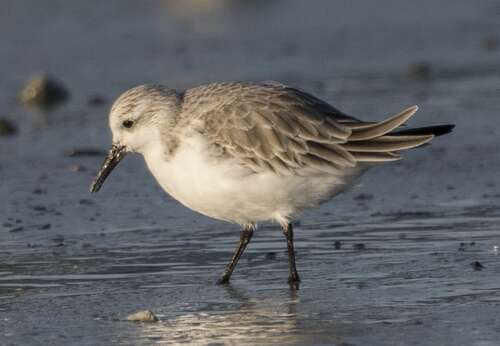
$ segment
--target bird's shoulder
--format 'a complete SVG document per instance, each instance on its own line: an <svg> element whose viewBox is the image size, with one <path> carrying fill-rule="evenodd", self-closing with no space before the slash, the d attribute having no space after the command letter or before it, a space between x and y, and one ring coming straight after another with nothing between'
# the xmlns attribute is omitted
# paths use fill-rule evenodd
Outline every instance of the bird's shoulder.
<svg viewBox="0 0 500 346"><path fill-rule="evenodd" d="M359 120L344 114L328 103L302 90L274 81L266 81L262 82L231 82L215 83L204 85L190 89L184 92L181 112L183 116L202 121L206 126L205 131L217 131L221 129L232 129L249 130L255 126L273 127L277 131L299 132L301 123L315 133L309 126L318 126L327 123L342 130L337 135L343 137L350 131L342 126L342 122L350 122Z"/></svg>
<svg viewBox="0 0 500 346"><path fill-rule="evenodd" d="M256 110L264 108L273 108L293 111L294 107L301 106L313 113L319 113L324 116L328 116L333 118L338 121L349 120L358 120L343 113L328 103L300 89L275 81L263 81L261 82L227 82L213 83L192 88L185 91L183 95L183 110L192 114L199 115L217 115L215 111L232 109L235 111L239 110L246 105ZM244 112L237 113L243 117L247 115L247 109L243 108Z"/></svg>

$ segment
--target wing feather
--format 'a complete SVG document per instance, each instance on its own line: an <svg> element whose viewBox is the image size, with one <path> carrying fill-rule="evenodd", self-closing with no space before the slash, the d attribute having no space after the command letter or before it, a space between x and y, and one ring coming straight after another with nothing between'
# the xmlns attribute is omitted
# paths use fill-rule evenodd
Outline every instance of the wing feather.
<svg viewBox="0 0 500 346"><path fill-rule="evenodd" d="M337 173L342 170L356 166L359 162L379 162L400 160L400 156L395 152L425 144L432 139L433 135L391 135L391 131L405 123L418 110L415 105L381 122L367 122L345 115L327 103L305 92L277 83L220 83L197 88L186 91L184 99L183 111L189 113L192 118L202 119L204 124L200 130L212 144L223 149L222 152L240 160L242 164L254 171L271 171L281 175L286 175L305 168L327 173ZM206 106L214 102L218 104ZM199 100L207 97L209 100Z"/></svg>
<svg viewBox="0 0 500 346"><path fill-rule="evenodd" d="M334 145L326 146L320 143L310 142L309 145L309 153L338 166L353 167L355 166L355 158L339 145Z"/></svg>
<svg viewBox="0 0 500 346"><path fill-rule="evenodd" d="M357 162L367 162L369 163L380 162L397 161L401 159L401 158L402 157L397 154L389 152L382 153L378 152L377 153L371 152L357 152L353 153L354 158L355 157Z"/></svg>
<svg viewBox="0 0 500 346"><path fill-rule="evenodd" d="M418 110L418 106L413 106L398 114L391 117L381 122L373 124L369 126L353 131L352 135L349 138L350 141L359 141L372 139L383 135L402 125L405 122Z"/></svg>
<svg viewBox="0 0 500 346"><path fill-rule="evenodd" d="M350 152L381 152L398 151L413 148L422 145L431 141L434 137L432 134L427 136L412 136L416 138L411 139L401 140L385 140L384 136L377 139L376 140L348 142L343 147Z"/></svg>

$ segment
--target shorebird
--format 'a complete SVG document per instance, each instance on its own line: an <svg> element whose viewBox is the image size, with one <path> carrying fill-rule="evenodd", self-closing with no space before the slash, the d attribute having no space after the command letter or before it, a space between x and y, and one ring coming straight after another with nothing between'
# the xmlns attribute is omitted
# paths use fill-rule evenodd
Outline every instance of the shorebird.
<svg viewBox="0 0 500 346"><path fill-rule="evenodd" d="M328 103L302 90L276 82L232 82L208 84L180 92L161 85L140 85L125 92L114 102L109 115L109 123L112 133L112 146L90 188L91 192L98 191L109 174L128 152L142 154L151 172L163 189L179 202L193 210L210 217L242 225L239 243L232 258L218 281L219 285L228 283L237 263L251 239L258 222L271 220L280 224L287 242L289 267L289 282L296 285L300 280L295 261L292 220L305 209L316 207L351 187L367 169L385 162L401 160L400 151L425 145L436 136L451 132L455 125L444 125L398 130L418 109L416 105L380 122L363 121L343 113Z"/></svg>

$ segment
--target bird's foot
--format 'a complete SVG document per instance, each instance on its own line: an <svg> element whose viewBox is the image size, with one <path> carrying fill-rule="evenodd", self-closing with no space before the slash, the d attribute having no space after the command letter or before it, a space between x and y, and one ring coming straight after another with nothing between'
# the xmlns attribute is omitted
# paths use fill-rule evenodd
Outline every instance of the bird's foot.
<svg viewBox="0 0 500 346"><path fill-rule="evenodd" d="M224 274L217 280L216 284L219 285L228 285L230 281L230 276Z"/></svg>
<svg viewBox="0 0 500 346"><path fill-rule="evenodd" d="M296 275L290 275L288 279L288 282L291 287L297 289L299 288L300 282L301 281L299 276L297 275L299 274L294 274Z"/></svg>

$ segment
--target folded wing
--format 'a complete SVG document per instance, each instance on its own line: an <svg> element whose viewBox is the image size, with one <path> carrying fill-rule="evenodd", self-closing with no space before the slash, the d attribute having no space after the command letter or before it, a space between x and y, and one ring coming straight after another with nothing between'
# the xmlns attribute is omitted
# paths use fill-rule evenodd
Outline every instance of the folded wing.
<svg viewBox="0 0 500 346"><path fill-rule="evenodd" d="M205 97L218 100L217 104L197 110L204 123L203 131L211 144L219 148L221 153L238 159L244 165L257 172L272 171L282 175L290 174L305 168L325 172L337 172L362 162L370 163L399 160L399 151L420 146L429 142L435 136L431 131L414 133L405 131L393 132L410 118L418 110L415 105L381 122L365 122L343 114L327 103L303 91L276 83L257 84L245 83L229 83L209 86L203 92Z"/></svg>

